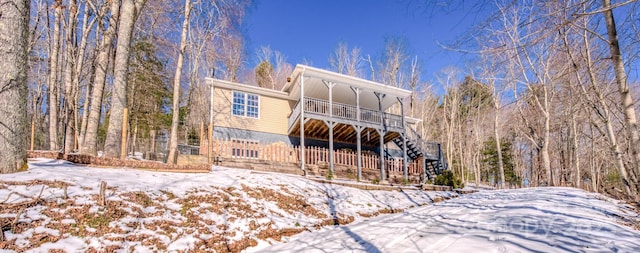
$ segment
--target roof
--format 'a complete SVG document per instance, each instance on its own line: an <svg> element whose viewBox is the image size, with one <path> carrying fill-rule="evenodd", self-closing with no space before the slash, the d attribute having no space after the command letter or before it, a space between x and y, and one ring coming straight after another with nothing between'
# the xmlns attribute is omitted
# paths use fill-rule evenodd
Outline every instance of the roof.
<svg viewBox="0 0 640 253"><path fill-rule="evenodd" d="M205 78L205 81L210 84L212 84L216 87L247 92L259 95L278 98L289 100L295 100L295 97L291 97L288 93L281 91L270 89L257 86L238 83L219 79Z"/></svg>
<svg viewBox="0 0 640 253"><path fill-rule="evenodd" d="M318 98L328 100L328 89L324 82L331 82L337 84L332 88L333 92L332 98L336 102L355 105L355 94L352 88L358 88L361 90L360 99L360 106L363 107L378 110L378 100L375 93L384 94L381 103L383 111L398 102L397 98L405 98L411 95L411 91L347 75L299 64L296 66L291 75L291 82L289 82L283 87L282 91L287 93L294 98L300 98L300 78L303 74L306 78L304 81L305 96L309 96Z"/></svg>
<svg viewBox="0 0 640 253"><path fill-rule="evenodd" d="M291 75L291 81L284 86L281 91L250 85L217 79L210 78L206 78L206 82L212 84L216 87L253 93L255 94L289 100L298 100L300 97L300 77L305 75L305 96L329 100L329 95L328 88L324 83L329 82L337 84L332 89L332 98L334 102L353 105L356 104L356 97L353 89L357 88L361 90L360 95L360 106L366 108L377 110L379 109L379 102L375 93L383 94L380 104L383 111L387 109L398 102L398 98L405 98L411 95L411 91L359 78L300 64L296 66Z"/></svg>

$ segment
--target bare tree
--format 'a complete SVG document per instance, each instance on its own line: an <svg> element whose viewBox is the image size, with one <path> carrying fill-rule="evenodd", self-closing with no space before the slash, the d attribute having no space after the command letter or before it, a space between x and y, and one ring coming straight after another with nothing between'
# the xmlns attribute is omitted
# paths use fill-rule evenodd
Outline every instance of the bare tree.
<svg viewBox="0 0 640 253"><path fill-rule="evenodd" d="M385 43L385 50L381 60L378 64L379 66L379 72L381 76L379 77L384 84L396 87L403 87L405 84L405 77L402 68L404 63L408 58L406 41L401 38L388 38Z"/></svg>
<svg viewBox="0 0 640 253"><path fill-rule="evenodd" d="M66 57L65 55L66 64L64 68L64 113L65 111L64 120L65 126L64 135L64 153L70 153L73 151L75 142L75 117L74 112L75 108L74 91L75 88L73 79L75 75L73 72L76 58L74 56L76 48L75 39L77 19L77 12L78 8L76 0L69 0L67 10L68 8L68 12L66 26L65 46L66 50Z"/></svg>
<svg viewBox="0 0 640 253"><path fill-rule="evenodd" d="M121 148L124 110L127 106L127 92L129 64L132 33L138 15L147 0L123 0L122 4L118 29L118 37L114 65L114 93L112 96L112 104L111 111L105 144L104 153L105 157L120 157L121 153Z"/></svg>
<svg viewBox="0 0 640 253"><path fill-rule="evenodd" d="M100 22L104 30L102 40L97 50L97 55L94 63L95 69L93 84L93 89L91 93L91 101L87 123L87 127L84 139L84 143L80 153L84 154L97 155L98 130L102 107L103 96L108 67L109 59L112 54L112 43L116 34L116 30L120 12L120 5L119 1L111 1L102 8L105 13L108 10L110 14L108 24L104 24Z"/></svg>
<svg viewBox="0 0 640 253"><path fill-rule="evenodd" d="M456 139L456 131L459 127L459 111L461 102L461 98L459 88L460 83L458 79L459 69L447 68L442 75L438 76L438 80L441 86L445 88L446 94L442 99L442 113L441 120L444 136L445 156L450 165L453 170L458 169L463 170L459 163L454 163L455 159L454 160Z"/></svg>
<svg viewBox="0 0 640 253"><path fill-rule="evenodd" d="M185 0L184 20L183 20L181 36L180 46L178 54L178 57L174 79L173 88L172 120L170 138L170 148L167 160L167 163L173 164L177 163L178 134L179 114L180 83L180 77L181 77L183 61L187 42L187 34L192 6L191 0Z"/></svg>
<svg viewBox="0 0 640 253"><path fill-rule="evenodd" d="M78 87L76 94L77 95L79 91L80 82L80 78L83 67L85 60L85 55L88 42L88 38L97 20L98 19L94 16L89 23L89 14L90 4L86 2L83 9L83 15L82 32L79 49L77 53L76 63L73 81L72 87ZM86 128L89 114L89 106L91 91L91 85L87 84L85 91L82 119L80 125L80 129L76 130L78 133L78 149L82 151L82 147L84 144L84 140L86 132Z"/></svg>
<svg viewBox="0 0 640 253"><path fill-rule="evenodd" d="M2 45L0 49L0 55L3 59L0 63L0 174L16 172L27 168L27 158L26 154L27 146L27 100L27 87L28 29L30 1L26 0L0 1L0 12L2 16L0 20L0 41Z"/></svg>
<svg viewBox="0 0 640 253"><path fill-rule="evenodd" d="M625 119L625 123L628 136L631 146L631 154L635 169L630 171L632 177L636 177L636 175L640 175L640 136L637 123L633 98L632 98L627 80L625 68L620 49L617 29L610 0L603 0L602 6L609 40L608 42L611 55L611 61L615 74L615 80L618 86L618 91L620 95L620 102L622 106ZM635 178L636 189L631 189L634 193L640 190L640 182Z"/></svg>
<svg viewBox="0 0 640 253"><path fill-rule="evenodd" d="M344 74L351 76L357 77L361 77L362 73L361 67L362 69L363 60L360 54L361 48L355 47L349 50L348 44L344 42L340 42L334 52L330 54L329 58L329 62L331 69L339 73Z"/></svg>
<svg viewBox="0 0 640 253"><path fill-rule="evenodd" d="M418 61L418 57L416 56L412 59L411 64L409 78L408 86L409 86L412 92L411 93L410 102L409 107L410 105L410 115L415 118L415 106L417 99L416 88L417 90L419 83L420 85L420 76L421 74L420 65Z"/></svg>
<svg viewBox="0 0 640 253"><path fill-rule="evenodd" d="M60 38L62 19L62 0L56 0L53 7L54 9L53 35L51 44L49 72L49 136L50 150L58 150L58 128L57 130L58 120L59 92L58 87L58 67L59 69L58 61L60 45Z"/></svg>
<svg viewBox="0 0 640 253"><path fill-rule="evenodd" d="M582 102L585 103L587 108L591 108L594 112L594 116L592 120L592 128L596 129L606 137L615 162L615 166L618 171L626 193L630 195L634 195L632 186L628 175L620 145L613 126L611 109L607 101L605 93L609 93L602 90L607 86L601 85L602 81L597 77L596 65L593 60L593 52L590 33L586 27L590 20L584 16L581 20L577 20L575 24L583 28L581 32L577 31L575 33L580 34L582 39L578 39L570 41L569 34L573 29L567 28L561 29L563 36L563 41L568 57L571 61L577 85L576 86ZM579 70L579 66L585 66L583 71ZM578 59L575 55L579 55L583 59ZM596 179L592 177L592 180L596 181ZM586 78L582 77L586 74Z"/></svg>
<svg viewBox="0 0 640 253"><path fill-rule="evenodd" d="M503 51L509 58L508 71L510 78L521 85L514 85L514 90L519 86L524 86L528 92L526 100L542 117L541 128L537 133L527 116L521 118L527 129L521 133L533 144L539 147L542 160L542 165L546 174L547 184L555 186L555 180L551 166L551 159L549 153L549 149L551 141L551 131L552 103L556 90L554 83L565 67L560 65L561 61L554 53L556 49L554 43L557 39L554 34L546 32L541 28L549 26L548 19L538 20L537 12L543 13L552 10L555 6L541 5L537 8L530 7L519 9L513 5L508 6L499 6L505 35L503 43L509 48ZM520 22L530 24L521 30ZM523 103L517 103L522 109Z"/></svg>
<svg viewBox="0 0 640 253"><path fill-rule="evenodd" d="M223 64L222 72L223 74L222 78L233 82L237 82L240 69L243 63L243 42L241 36L234 34L226 34L226 36L221 36L221 40L219 48L217 47L219 56L222 60Z"/></svg>

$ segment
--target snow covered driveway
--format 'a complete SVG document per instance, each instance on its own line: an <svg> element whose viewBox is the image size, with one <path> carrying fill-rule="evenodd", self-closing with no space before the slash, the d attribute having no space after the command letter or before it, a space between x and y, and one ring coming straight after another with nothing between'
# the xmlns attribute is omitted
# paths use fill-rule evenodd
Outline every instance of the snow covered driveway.
<svg viewBox="0 0 640 253"><path fill-rule="evenodd" d="M529 188L531 189L486 191L468 195L431 205L415 208L403 213L377 217L345 226L338 226L296 235L288 242L257 250L261 252L516 252L640 252L640 233L627 225L638 223L638 215L627 207L603 196L571 188Z"/></svg>

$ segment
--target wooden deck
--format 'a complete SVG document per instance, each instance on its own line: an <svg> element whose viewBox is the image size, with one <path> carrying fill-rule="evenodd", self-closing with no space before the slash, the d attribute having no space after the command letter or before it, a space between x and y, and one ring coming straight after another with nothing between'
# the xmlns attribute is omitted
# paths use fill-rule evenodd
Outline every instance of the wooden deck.
<svg viewBox="0 0 640 253"><path fill-rule="evenodd" d="M329 127L321 120L310 118L305 124L305 138L309 138L328 141L329 131ZM334 142L339 142L344 143L355 144L357 140L357 133L351 124L338 123L334 128ZM362 132L361 138L363 146L378 146L380 136L376 130L372 128L365 128ZM400 132L387 132L384 136L384 142L386 143L400 136ZM300 136L300 125L298 120L290 131L290 135L296 136Z"/></svg>
<svg viewBox="0 0 640 253"><path fill-rule="evenodd" d="M384 142L386 143L399 137L400 133L404 131L402 124L402 117L398 115L361 108L351 105L339 103L334 103L330 106L329 101L313 98L306 97L304 109L305 117L307 120L304 125L305 133L305 137L323 140L328 140L329 128L325 122L332 122L336 124L333 129L335 142L350 143L357 143L357 132L354 127L362 127L362 144L368 146L378 146L380 137L377 130L384 130ZM289 117L289 135L300 136L300 107L297 103ZM357 116L359 111L360 117Z"/></svg>
<svg viewBox="0 0 640 253"><path fill-rule="evenodd" d="M404 131L402 116L374 110L341 103L334 103L330 105L329 101L315 98L305 97L305 102L303 107L306 118L316 119L322 121L329 121L347 125L351 125L375 129L383 129L387 131L393 131L400 132ZM289 116L289 133L292 133L296 124L301 114L299 104L296 104L292 112Z"/></svg>

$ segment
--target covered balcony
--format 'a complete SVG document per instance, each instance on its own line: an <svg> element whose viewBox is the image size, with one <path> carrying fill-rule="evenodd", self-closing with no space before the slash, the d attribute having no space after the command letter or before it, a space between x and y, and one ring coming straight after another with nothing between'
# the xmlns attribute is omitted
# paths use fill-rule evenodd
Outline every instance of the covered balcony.
<svg viewBox="0 0 640 253"><path fill-rule="evenodd" d="M335 134L334 141L346 143L356 143L357 128L363 129L362 135L366 137L362 143L369 146L376 146L379 142L379 132L385 132L384 144L385 143L399 137L404 130L402 116L347 104L336 102L331 103L330 101L311 97L304 97L304 106L300 106L300 100L297 102L289 116L289 135L300 136L300 122L301 110L304 110L305 120L305 135L312 138L325 140L328 139L329 130L326 122L335 122L334 131Z"/></svg>

